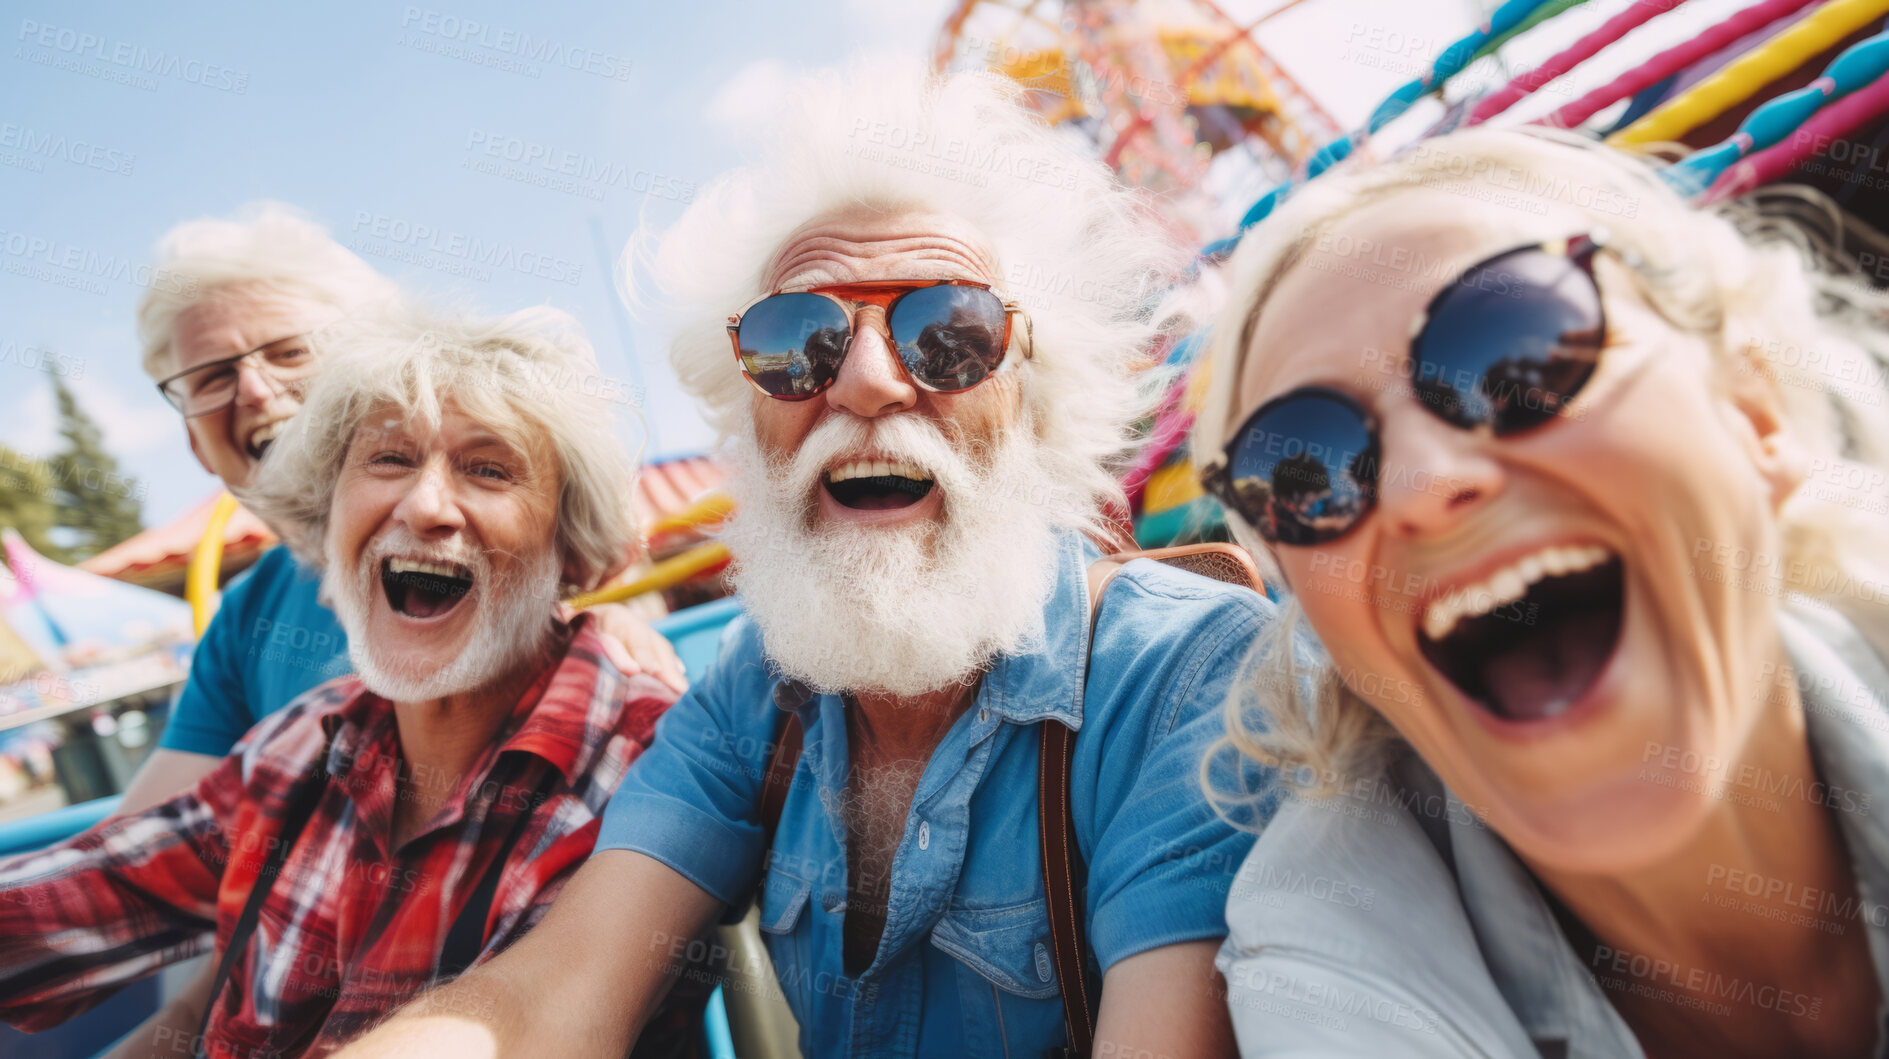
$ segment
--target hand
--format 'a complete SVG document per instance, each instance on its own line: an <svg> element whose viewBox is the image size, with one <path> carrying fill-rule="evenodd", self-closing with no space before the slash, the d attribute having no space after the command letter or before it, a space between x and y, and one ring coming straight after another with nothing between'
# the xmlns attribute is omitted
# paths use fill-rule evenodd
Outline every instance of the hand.
<svg viewBox="0 0 1889 1059"><path fill-rule="evenodd" d="M610 603L589 608L602 639L605 653L613 665L628 676L647 672L679 693L686 691L688 684L685 670L678 655L670 642L624 604ZM566 621L572 616L568 606L561 605Z"/></svg>

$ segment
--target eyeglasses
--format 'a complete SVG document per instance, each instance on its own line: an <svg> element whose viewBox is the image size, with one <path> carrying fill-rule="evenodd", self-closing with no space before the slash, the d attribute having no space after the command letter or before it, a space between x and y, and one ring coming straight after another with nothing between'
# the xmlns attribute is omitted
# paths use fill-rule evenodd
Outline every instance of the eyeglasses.
<svg viewBox="0 0 1889 1059"><path fill-rule="evenodd" d="M266 377L289 388L298 388L316 369L316 358L308 335L298 335L276 340L245 353L195 366L158 382L156 386L168 402L188 419L219 412L233 403L238 387L239 365L248 358L259 357L258 370Z"/></svg>
<svg viewBox="0 0 1889 1059"><path fill-rule="evenodd" d="M933 393L960 393L983 382L1004 367L1013 335L1012 316L1021 317L1020 342L1025 359L1033 355L1029 319L1016 302L1004 299L987 284L964 280L888 280L781 290L760 298L728 318L728 332L743 374L762 393L781 400L797 401L812 398L833 384L852 345L857 314L866 305L882 307L893 348L915 385Z"/></svg>
<svg viewBox="0 0 1889 1059"><path fill-rule="evenodd" d="M1505 437L1533 430L1561 414L1593 376L1606 338L1606 320L1592 259L1604 246L1596 235L1511 249L1471 266L1435 295L1413 323L1407 370L1415 398L1429 413L1460 429ZM1247 419L1202 476L1203 484L1271 543L1306 546L1331 542L1347 534L1375 508L1381 453L1377 420L1355 397L1331 387L1307 385L1265 402Z"/></svg>

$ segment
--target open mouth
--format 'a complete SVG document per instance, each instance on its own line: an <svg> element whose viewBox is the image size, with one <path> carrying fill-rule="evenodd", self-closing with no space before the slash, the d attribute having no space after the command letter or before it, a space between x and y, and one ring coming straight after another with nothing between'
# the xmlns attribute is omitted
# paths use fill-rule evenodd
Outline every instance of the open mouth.
<svg viewBox="0 0 1889 1059"><path fill-rule="evenodd" d="M473 586L473 574L467 567L459 564L389 558L382 561L380 575L381 584L391 609L404 616L420 619L443 617L457 606Z"/></svg>
<svg viewBox="0 0 1889 1059"><path fill-rule="evenodd" d="M1620 556L1597 544L1549 547L1521 558L1474 585L1458 588L1431 602L1421 620L1418 639L1422 655L1472 702L1500 719L1526 721L1557 717L1574 705L1598 677L1617 648L1623 618L1624 568Z"/></svg>
<svg viewBox="0 0 1889 1059"><path fill-rule="evenodd" d="M260 460L268 448L287 425L288 420L277 420L262 427L251 433L245 445L246 450L252 459Z"/></svg>
<svg viewBox="0 0 1889 1059"><path fill-rule="evenodd" d="M908 507L925 497L935 486L934 480L912 465L898 461L876 460L855 460L835 466L824 475L823 484L830 495L843 507L860 510L884 510Z"/></svg>

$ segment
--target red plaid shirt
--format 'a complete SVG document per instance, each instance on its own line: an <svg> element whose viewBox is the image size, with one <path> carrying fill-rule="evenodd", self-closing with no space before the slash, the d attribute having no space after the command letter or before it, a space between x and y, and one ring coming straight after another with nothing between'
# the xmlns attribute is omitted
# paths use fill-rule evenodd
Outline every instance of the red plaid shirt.
<svg viewBox="0 0 1889 1059"><path fill-rule="evenodd" d="M164 965L224 946L280 832L292 792L318 781L326 786L261 907L257 926L207 1024L206 1050L212 1055L325 1054L367 1029L429 985L448 929L520 818L528 815L491 900L480 963L531 929L591 850L605 805L676 695L651 677L625 677L603 660L597 632L581 618L575 634L522 696L505 731L457 784L439 812L399 849L390 849L397 798L435 781L404 766L393 708L350 675L323 685L258 724L195 789L137 815L114 818L62 844L0 864L0 1018L30 1032L55 1025ZM313 777L326 746L327 776Z"/></svg>

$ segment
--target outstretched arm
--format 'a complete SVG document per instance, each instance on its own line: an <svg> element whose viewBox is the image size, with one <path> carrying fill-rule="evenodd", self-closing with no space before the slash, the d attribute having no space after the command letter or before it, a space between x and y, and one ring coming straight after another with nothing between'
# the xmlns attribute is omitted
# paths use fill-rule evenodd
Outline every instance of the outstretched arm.
<svg viewBox="0 0 1889 1059"><path fill-rule="evenodd" d="M227 829L242 788L239 761L232 756L193 790L136 815L112 817L91 830L47 849L0 862L0 1018L31 1033L55 1025L106 998L113 990L161 967L208 949L213 938L218 890L228 858Z"/></svg>
<svg viewBox="0 0 1889 1059"><path fill-rule="evenodd" d="M1158 1056L1179 1059L1232 1056L1237 1052L1225 996L1225 984L1214 963L1218 942L1204 941L1164 946L1121 959L1106 973L1097 1019L1094 1056Z"/></svg>
<svg viewBox="0 0 1889 1059"><path fill-rule="evenodd" d="M437 1056L447 1059L493 1059L544 1055L618 1057L625 1054L672 985L688 940L697 937L719 910L722 903L675 871L642 853L606 849L592 856L571 880L538 925L506 951L448 985L425 995L339 1054L342 1059L386 1059Z"/></svg>

